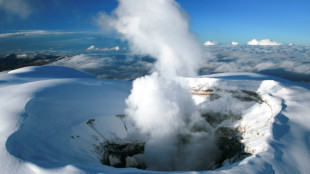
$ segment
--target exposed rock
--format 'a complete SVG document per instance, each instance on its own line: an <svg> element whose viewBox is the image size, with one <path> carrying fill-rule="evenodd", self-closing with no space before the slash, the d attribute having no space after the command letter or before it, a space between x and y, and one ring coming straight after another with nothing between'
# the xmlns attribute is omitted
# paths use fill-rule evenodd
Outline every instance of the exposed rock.
<svg viewBox="0 0 310 174"><path fill-rule="evenodd" d="M133 142L120 144L116 143L104 142L99 145L100 146L95 146L97 153L101 154L100 159L101 163L105 165L111 166L119 168L132 167L143 169L147 168L146 167L144 160L145 162L143 155L145 146L145 142Z"/></svg>
<svg viewBox="0 0 310 174"><path fill-rule="evenodd" d="M218 162L222 167L224 161L228 159L229 164L239 161L243 159L250 154L245 152L244 147L244 146L241 142L240 132L236 129L225 127L219 127L215 132L215 137L217 138L217 142L216 143L218 147L222 152L221 157Z"/></svg>

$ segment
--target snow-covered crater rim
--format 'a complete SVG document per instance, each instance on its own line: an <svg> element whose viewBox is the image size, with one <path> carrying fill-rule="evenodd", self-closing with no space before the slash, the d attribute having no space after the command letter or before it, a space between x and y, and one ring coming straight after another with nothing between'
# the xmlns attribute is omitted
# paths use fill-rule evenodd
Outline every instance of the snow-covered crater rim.
<svg viewBox="0 0 310 174"><path fill-rule="evenodd" d="M270 77L263 75L252 73L237 73L233 74L223 73L214 75L195 78L186 79L191 89L194 99L198 105L203 105L208 100L214 100L214 96L219 99L219 95L225 96L226 95L226 101L223 100L217 104L210 104L211 108L207 106L206 110L216 110L219 112L223 112L220 110L226 110L230 107L233 107L233 112L242 114L239 122L235 122L234 126L242 133L242 137L241 141L244 145L244 149L246 153L257 154L268 150L268 141L273 138L272 131L275 119L283 109L283 99L277 93L286 89L282 87L280 82L274 80ZM252 100L252 104L245 105L244 107L232 106L237 104L241 100L244 105L244 101L249 102ZM230 95L239 99L237 102L230 99L227 95Z"/></svg>
<svg viewBox="0 0 310 174"><path fill-rule="evenodd" d="M279 84L272 80L260 81L253 81L250 83L246 80L223 80L215 78L192 78L187 80L190 82L190 91L200 111L201 117L214 129L212 135L216 137L216 143L222 154L221 159L215 162L216 165L210 167L209 170L224 166L228 166L243 159L249 155L246 154L255 154L266 151L268 147L268 139L272 134L271 130L273 125L274 117L278 115L282 108L281 104L282 100L272 95L274 89L279 88ZM117 145L113 142L103 143L97 146L100 150L105 149L114 148L115 146L134 147L136 146L140 148L141 143L134 142ZM127 161L118 159L112 153L103 158L99 159L105 164L119 166L119 161ZM201 132L201 125L194 128L196 132ZM135 159L130 156L130 161L136 163ZM143 146L147 146L147 142L143 142ZM141 155L139 155L137 160L141 160ZM126 166L125 162L121 166Z"/></svg>

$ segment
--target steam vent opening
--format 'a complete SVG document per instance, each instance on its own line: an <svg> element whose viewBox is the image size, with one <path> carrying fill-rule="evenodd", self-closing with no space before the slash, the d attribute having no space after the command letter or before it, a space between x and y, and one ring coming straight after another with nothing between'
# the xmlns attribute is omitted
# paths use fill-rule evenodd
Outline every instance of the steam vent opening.
<svg viewBox="0 0 310 174"><path fill-rule="evenodd" d="M254 153L246 137L250 130L253 135L253 130L242 126L242 120L250 115L249 108L258 107L268 107L268 105L257 92L246 90L238 90L211 88L192 88L191 93L199 109L199 118L195 122L189 121L186 126L190 128L185 131L178 132L172 144L175 147L165 147L166 144L161 142L155 143L157 146L152 145L153 141L150 136L139 133L132 134L132 132L136 132L136 128L131 124L126 115L122 114L116 116L124 130L127 132L126 137L119 137L112 132L109 133L114 136L106 137L99 132L96 128L94 119L88 120L87 125L95 131L98 136L102 136L103 141L93 144L93 152L103 165L111 166L117 168L134 168L157 171L181 171L204 170L213 170L224 166L228 166L234 163L242 160ZM167 162L167 166L158 165L154 165L154 159L158 158L157 153L166 148L176 150L173 156L162 156L162 160ZM259 131L255 134L259 134Z"/></svg>

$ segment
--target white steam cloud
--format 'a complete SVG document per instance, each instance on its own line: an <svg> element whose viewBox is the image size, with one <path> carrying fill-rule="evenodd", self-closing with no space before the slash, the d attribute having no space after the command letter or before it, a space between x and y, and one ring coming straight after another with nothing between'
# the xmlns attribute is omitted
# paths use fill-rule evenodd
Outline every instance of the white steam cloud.
<svg viewBox="0 0 310 174"><path fill-rule="evenodd" d="M259 41L255 39L253 39L247 43L249 44L247 45L280 45L282 44L274 41L272 41L269 39L263 39Z"/></svg>
<svg viewBox="0 0 310 174"><path fill-rule="evenodd" d="M127 100L128 107L126 111L134 123L144 135L149 135L145 150L145 156L148 169L153 170L162 170L166 171L177 170L196 170L211 169L214 161L218 158L219 151L215 145L214 137L212 135L213 128L207 123L205 119L201 117L197 107L194 103L191 95L186 89L186 85L181 83L178 79L167 79L160 76L156 72L149 76L145 76L134 81L131 94ZM198 127L203 130L202 132L192 131Z"/></svg>
<svg viewBox="0 0 310 174"><path fill-rule="evenodd" d="M119 0L119 5L114 12L114 18L108 17L104 14L98 19L103 19L127 40L133 53L141 55L149 55L153 57L157 60L152 75L146 76L136 79L133 83L133 88L130 95L126 101L127 105L125 112L128 116L130 122L136 126L146 139L145 156L148 169L157 170L195 170L211 168L212 162L217 156L217 150L211 135L212 130L208 123L201 117L190 93L189 94L187 83L182 83L181 76L196 76L201 63L202 63L201 46L198 41L189 31L189 24L185 15L179 5L173 0ZM201 132L196 132L190 131L198 124L202 124L205 131Z"/></svg>
<svg viewBox="0 0 310 174"><path fill-rule="evenodd" d="M114 12L116 19L107 19L106 14L98 18L100 19L104 18L107 23L124 37L124 39L128 40L132 53L143 55L149 55L157 59L155 66L157 71L161 74L165 74L165 76L195 76L201 62L201 49L198 41L189 31L189 24L179 5L174 0L150 0L146 1L142 0L119 0L119 6Z"/></svg>

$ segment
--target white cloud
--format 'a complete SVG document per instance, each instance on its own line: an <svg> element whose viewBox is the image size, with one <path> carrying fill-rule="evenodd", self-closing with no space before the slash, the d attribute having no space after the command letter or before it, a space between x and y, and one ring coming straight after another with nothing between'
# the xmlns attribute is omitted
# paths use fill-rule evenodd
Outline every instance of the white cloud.
<svg viewBox="0 0 310 174"><path fill-rule="evenodd" d="M107 51L116 51L120 50L119 46L114 46L116 47L108 48L104 48L98 50Z"/></svg>
<svg viewBox="0 0 310 174"><path fill-rule="evenodd" d="M232 45L238 45L238 42L234 41L233 40Z"/></svg>
<svg viewBox="0 0 310 174"><path fill-rule="evenodd" d="M4 38L14 36L25 36L42 35L55 35L68 34L77 33L75 32L68 32L56 31L40 30L29 30L27 31L22 31L11 33L4 33L0 34L0 38Z"/></svg>
<svg viewBox="0 0 310 174"><path fill-rule="evenodd" d="M207 41L203 44L206 46L215 45L217 45L217 42L215 41Z"/></svg>
<svg viewBox="0 0 310 174"><path fill-rule="evenodd" d="M27 36L32 35L40 35L48 33L46 32L48 31L40 30L33 30L29 31L25 31L10 33L4 33L0 34L0 38L2 38L14 36L23 35Z"/></svg>
<svg viewBox="0 0 310 174"><path fill-rule="evenodd" d="M117 46L110 49L117 51L120 50L119 46Z"/></svg>
<svg viewBox="0 0 310 174"><path fill-rule="evenodd" d="M89 50L94 50L95 48L94 44L93 46L92 44L91 46L86 49Z"/></svg>
<svg viewBox="0 0 310 174"><path fill-rule="evenodd" d="M0 11L4 11L6 14L11 15L16 15L22 18L26 18L32 13L32 9L30 5L26 2L30 2L26 0L0 0Z"/></svg>
<svg viewBox="0 0 310 174"><path fill-rule="evenodd" d="M106 51L119 51L120 50L119 46L117 46L110 48L97 48L93 45L92 45L85 50L88 50L90 51L91 50Z"/></svg>
<svg viewBox="0 0 310 174"><path fill-rule="evenodd" d="M96 59L89 56L88 56L81 54L82 55L78 55L71 57L65 58L53 63L54 65L58 65L70 67L75 68L81 70L96 69L101 68L104 62L104 59Z"/></svg>
<svg viewBox="0 0 310 174"><path fill-rule="evenodd" d="M19 54L18 53L17 58L26 58L27 56L27 54Z"/></svg>
<svg viewBox="0 0 310 174"><path fill-rule="evenodd" d="M255 39L253 39L247 43L249 44L247 45L280 45L282 44L274 41L272 41L269 39L263 39L259 41Z"/></svg>

